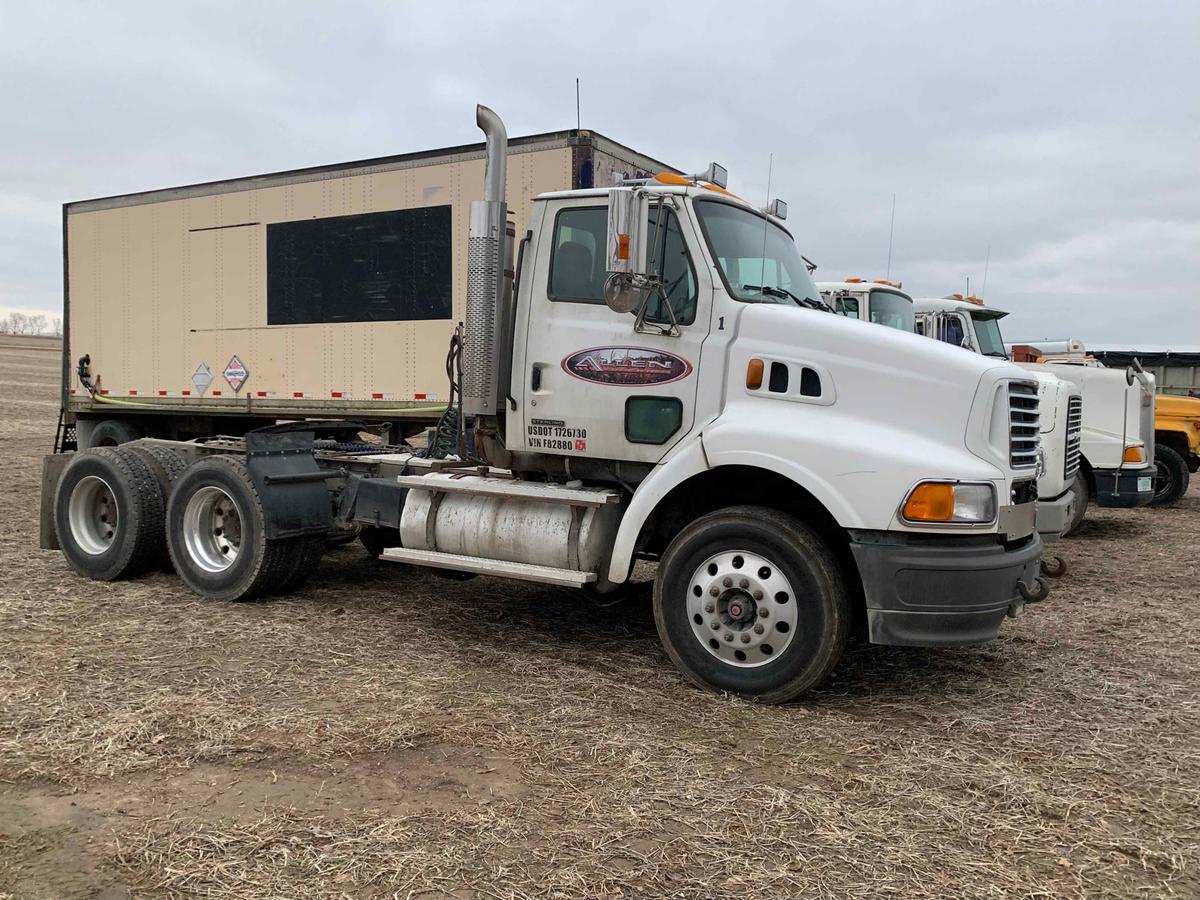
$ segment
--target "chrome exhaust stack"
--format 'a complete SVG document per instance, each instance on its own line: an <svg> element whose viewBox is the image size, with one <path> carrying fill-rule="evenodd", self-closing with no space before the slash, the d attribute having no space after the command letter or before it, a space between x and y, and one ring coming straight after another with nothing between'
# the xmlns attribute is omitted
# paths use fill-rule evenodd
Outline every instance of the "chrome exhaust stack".
<svg viewBox="0 0 1200 900"><path fill-rule="evenodd" d="M497 415L504 394L508 391L506 360L511 361L511 337L509 333L511 286L505 271L511 272L512 243L507 234L506 178L507 168L507 136L505 127L499 116L489 108L478 104L476 114L477 124L486 135L486 162L483 200L472 201L469 216L468 269L463 358L462 394L464 415L476 417Z"/></svg>

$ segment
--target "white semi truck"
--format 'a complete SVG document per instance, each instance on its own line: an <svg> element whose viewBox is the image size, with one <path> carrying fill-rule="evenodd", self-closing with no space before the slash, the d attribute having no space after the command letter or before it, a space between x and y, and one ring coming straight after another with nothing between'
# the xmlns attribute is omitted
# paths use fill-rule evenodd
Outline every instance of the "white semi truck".
<svg viewBox="0 0 1200 900"><path fill-rule="evenodd" d="M1079 465L1082 412L1082 398L1080 389L1072 382L1044 372L1034 372L1039 391L1040 429L1037 528L1045 543L1052 544L1069 530L1076 514L1076 496L1072 488ZM869 281L855 278L840 282L820 282L818 288L827 303L840 315L910 332L918 331L919 314L915 312L913 300L898 284L884 280ZM1065 564L1061 558L1043 562L1043 571L1054 576L1065 574Z"/></svg>
<svg viewBox="0 0 1200 900"><path fill-rule="evenodd" d="M1154 384L1152 376L1132 368L1125 371L1059 364L1019 363L1030 372L1048 373L1077 384L1082 391L1083 411L1079 466L1074 489L1080 500L1068 530L1073 529L1084 516L1087 498L1094 497L1101 507L1131 508L1149 504L1154 498L1155 453ZM984 304L981 300L954 295L947 298L919 298L914 301L918 330L946 342L963 344L979 353L1008 358L999 323L1008 312Z"/></svg>
<svg viewBox="0 0 1200 900"><path fill-rule="evenodd" d="M820 682L836 663L855 624L880 645L949 646L994 639L1004 619L1046 593L1038 571L1043 546L1034 524L1039 405L1036 381L1009 361L967 354L891 329L864 329L818 309L820 297L792 238L779 221L728 193L716 165L700 176L661 174L613 187L546 193L533 200L517 254L506 237L506 132L493 111L477 108L487 147L484 199L470 204L465 323L448 359L454 445L466 459L434 458L409 446L363 444L361 422L291 422L228 437L153 439L47 457L43 477L44 544L56 543L78 573L98 580L130 576L170 560L185 584L205 598L242 599L293 589L309 577L330 537L363 528L383 560L465 574L483 573L605 593L627 583L636 560L657 562L652 602L658 631L668 655L695 684L768 702L782 702Z"/></svg>

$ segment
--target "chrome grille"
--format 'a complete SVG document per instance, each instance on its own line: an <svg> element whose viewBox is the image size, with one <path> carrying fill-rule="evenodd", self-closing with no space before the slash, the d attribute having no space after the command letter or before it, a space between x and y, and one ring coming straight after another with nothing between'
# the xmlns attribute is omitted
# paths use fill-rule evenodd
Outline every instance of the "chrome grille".
<svg viewBox="0 0 1200 900"><path fill-rule="evenodd" d="M1039 403L1036 383L1013 381L1009 383L1008 397L1009 401L1009 434L1010 464L1015 469L1033 469L1037 467L1040 428L1039 419Z"/></svg>
<svg viewBox="0 0 1200 900"><path fill-rule="evenodd" d="M1070 397L1068 400L1064 473L1065 480L1069 482L1075 475L1079 468L1081 455L1082 401L1081 397Z"/></svg>

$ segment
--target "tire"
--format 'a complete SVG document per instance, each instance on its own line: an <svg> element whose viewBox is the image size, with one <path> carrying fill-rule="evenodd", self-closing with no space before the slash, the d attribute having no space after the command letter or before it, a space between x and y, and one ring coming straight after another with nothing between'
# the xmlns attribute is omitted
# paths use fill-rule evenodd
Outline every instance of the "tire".
<svg viewBox="0 0 1200 900"><path fill-rule="evenodd" d="M1075 504L1072 516L1061 536L1064 537L1074 532L1082 521L1086 513L1089 500L1089 492L1087 480L1082 471L1077 471L1071 486L1071 490L1075 498Z"/></svg>
<svg viewBox="0 0 1200 900"><path fill-rule="evenodd" d="M317 569L327 546L326 535L318 534L294 539L298 542L299 548L296 555L295 568L283 578L276 591L281 594L293 592L305 586Z"/></svg>
<svg viewBox="0 0 1200 900"><path fill-rule="evenodd" d="M169 500L174 484L186 469L186 464L177 452L165 447L133 445L116 449L118 453L135 455L143 461L155 477L165 503ZM161 541L159 566L163 571L170 572L175 571L167 547L164 527Z"/></svg>
<svg viewBox="0 0 1200 900"><path fill-rule="evenodd" d="M838 563L826 542L797 518L768 508L745 506L716 511L691 523L674 538L661 559L653 593L654 616L660 639L672 661L695 684L714 691L727 691L763 703L784 703L823 681L843 654L850 626L849 600Z"/></svg>
<svg viewBox="0 0 1200 900"><path fill-rule="evenodd" d="M266 537L265 518L261 501L242 459L224 455L208 457L191 465L177 481L167 506L167 543L177 573L194 592L206 598L224 600L247 600L275 592L297 572L311 536L270 540Z"/></svg>
<svg viewBox="0 0 1200 900"><path fill-rule="evenodd" d="M1155 462L1156 470L1154 484L1154 498L1149 505L1159 507L1173 505L1187 493L1190 476L1186 461L1180 453L1171 447L1158 444L1155 448Z"/></svg>
<svg viewBox="0 0 1200 900"><path fill-rule="evenodd" d="M141 574L157 566L162 560L164 501L157 479L140 457L110 448L96 448L79 452L64 471L55 492L55 525L64 557L75 571L94 580L109 581Z"/></svg>
<svg viewBox="0 0 1200 900"><path fill-rule="evenodd" d="M91 432L89 439L89 447L112 447L137 440L144 436L144 431L140 426L125 420L113 419L106 419L95 425Z"/></svg>
<svg viewBox="0 0 1200 900"><path fill-rule="evenodd" d="M388 548L401 546L400 534L398 529L374 526L364 526L358 538L362 545L371 556L377 558Z"/></svg>

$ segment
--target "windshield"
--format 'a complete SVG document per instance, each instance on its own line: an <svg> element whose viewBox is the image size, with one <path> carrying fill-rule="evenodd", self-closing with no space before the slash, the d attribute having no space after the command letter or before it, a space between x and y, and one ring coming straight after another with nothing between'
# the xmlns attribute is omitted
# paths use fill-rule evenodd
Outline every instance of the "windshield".
<svg viewBox="0 0 1200 900"><path fill-rule="evenodd" d="M909 332L914 332L914 320L913 303L907 296L889 291L875 290L871 293L869 309L871 322Z"/></svg>
<svg viewBox="0 0 1200 900"><path fill-rule="evenodd" d="M972 312L972 318L977 339L979 344L978 352L985 355L1008 358L1000 330L998 317L981 315Z"/></svg>
<svg viewBox="0 0 1200 900"><path fill-rule="evenodd" d="M821 305L820 295L791 236L763 215L721 201L701 200L694 204L711 252L718 262L726 288L734 298L748 302L779 303L789 305Z"/></svg>

